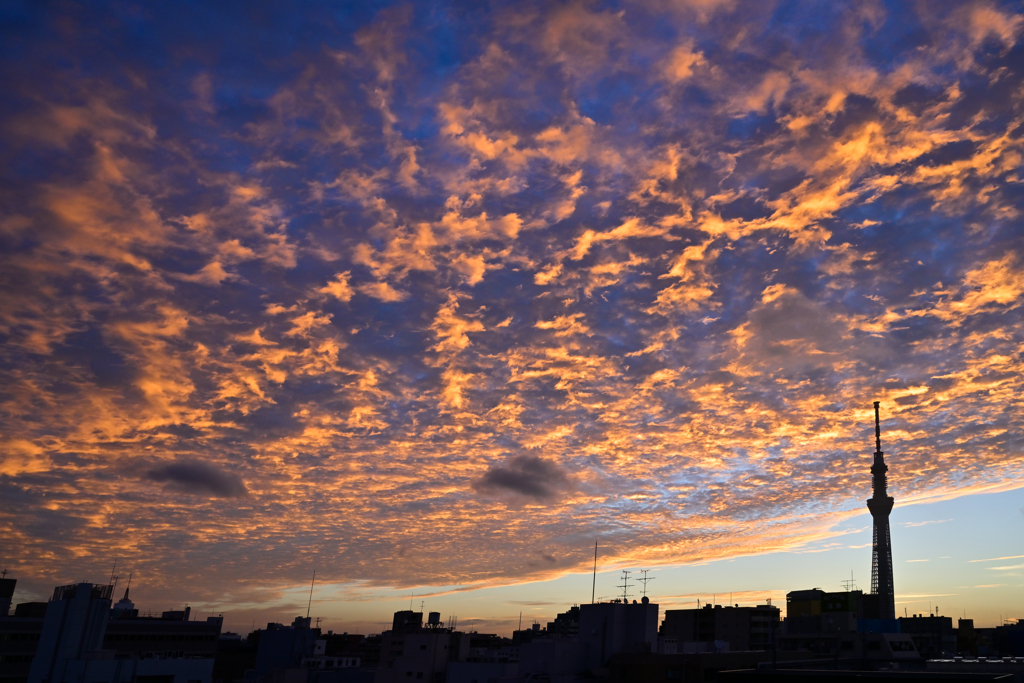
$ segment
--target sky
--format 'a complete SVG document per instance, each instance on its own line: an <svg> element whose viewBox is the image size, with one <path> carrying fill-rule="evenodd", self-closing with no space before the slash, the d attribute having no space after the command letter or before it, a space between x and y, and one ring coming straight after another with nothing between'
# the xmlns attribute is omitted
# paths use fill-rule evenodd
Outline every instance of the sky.
<svg viewBox="0 0 1024 683"><path fill-rule="evenodd" d="M1016 2L777 2L728 0L615 2L230 3L3 2L0 21L0 564L19 580L15 602L45 598L56 584L132 576L132 595L144 613L190 605L240 631L304 613L314 570L314 615L335 631L381 631L394 610L425 604L476 628L509 634L519 614L543 622L591 597L594 542L600 545L596 597L613 598L621 569L652 571L648 594L665 609L708 600L750 604L814 586L837 591L848 577L869 589L873 401L880 401L892 512L897 611L967 616L983 627L1024 616L1024 317L1024 14Z"/></svg>

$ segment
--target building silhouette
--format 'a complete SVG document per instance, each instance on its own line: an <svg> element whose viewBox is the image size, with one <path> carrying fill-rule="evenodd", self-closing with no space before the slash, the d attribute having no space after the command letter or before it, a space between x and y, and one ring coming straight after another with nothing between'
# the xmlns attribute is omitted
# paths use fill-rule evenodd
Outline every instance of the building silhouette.
<svg viewBox="0 0 1024 683"><path fill-rule="evenodd" d="M588 669L595 671L606 667L608 661L613 655L624 652L651 652L657 648L659 606L643 596L641 603L634 600L630 605L626 600L580 605L579 629L579 641L586 644Z"/></svg>
<svg viewBox="0 0 1024 683"><path fill-rule="evenodd" d="M264 631L260 635L254 668L245 672L244 681L259 681L268 680L275 675L286 676L288 670L301 668L302 659L315 655L320 633L319 629L310 628L311 621L308 617L296 616L291 625L287 626L279 623L269 623Z"/></svg>
<svg viewBox="0 0 1024 683"><path fill-rule="evenodd" d="M709 605L696 609L666 610L658 635L666 642L674 638L677 653L702 652L723 649L715 643L728 643L729 649L743 651L766 650L772 647L772 635L780 623L780 609L768 604L749 607Z"/></svg>
<svg viewBox="0 0 1024 683"><path fill-rule="evenodd" d="M29 683L63 683L67 669L77 670L86 666L91 654L101 649L110 613L112 586L81 583L57 587L47 607L36 652L28 676Z"/></svg>
<svg viewBox="0 0 1024 683"><path fill-rule="evenodd" d="M210 617L203 621L188 621L189 609L165 612L159 617L141 617L127 596L111 609L112 585L81 583L56 587L50 601L17 604L14 615L0 614L0 683L202 683L211 683L222 621L221 617Z"/></svg>
<svg viewBox="0 0 1024 683"><path fill-rule="evenodd" d="M866 501L873 520L873 536L871 593L877 597L877 613L876 618L888 620L895 619L895 605L889 517L894 504L894 499L887 495L887 467L881 447L879 419L879 402L874 402L876 447L873 464L871 468L873 493L872 498Z"/></svg>
<svg viewBox="0 0 1024 683"><path fill-rule="evenodd" d="M428 613L428 624L422 625L423 613L404 610L395 613L391 630L382 634L380 657L374 678L375 683L396 683L400 681L411 683L442 683L446 680L449 664L453 662L466 662L470 648L470 635L441 626L439 613Z"/></svg>

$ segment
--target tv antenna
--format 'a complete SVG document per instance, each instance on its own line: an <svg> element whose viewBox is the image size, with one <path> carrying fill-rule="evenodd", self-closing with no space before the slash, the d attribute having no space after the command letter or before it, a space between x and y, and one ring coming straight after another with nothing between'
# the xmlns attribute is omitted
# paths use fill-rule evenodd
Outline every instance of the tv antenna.
<svg viewBox="0 0 1024 683"><path fill-rule="evenodd" d="M623 577L622 575L623 584L620 585L623 590L622 597L623 603L628 602L628 587L632 586L633 584L628 583L628 577L631 572L626 570L622 570Z"/></svg>
<svg viewBox="0 0 1024 683"><path fill-rule="evenodd" d="M841 584L847 592L850 592L857 589L855 584L853 571L851 569L851 576L849 580L845 580L841 582Z"/></svg>
<svg viewBox="0 0 1024 683"><path fill-rule="evenodd" d="M313 591L313 587L315 583L315 570L314 570L312 579L310 592L309 599L307 607L307 613L306 618L309 619L310 612L311 606L311 602Z"/></svg>
<svg viewBox="0 0 1024 683"><path fill-rule="evenodd" d="M647 575L650 570L640 570L643 575L639 580L643 583L643 597L646 597L647 582L651 580L655 580L657 577L648 577Z"/></svg>

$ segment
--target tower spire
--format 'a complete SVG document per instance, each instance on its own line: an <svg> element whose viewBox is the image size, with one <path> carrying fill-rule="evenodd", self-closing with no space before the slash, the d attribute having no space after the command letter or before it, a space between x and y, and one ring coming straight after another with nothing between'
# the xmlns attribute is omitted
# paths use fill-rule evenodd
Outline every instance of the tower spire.
<svg viewBox="0 0 1024 683"><path fill-rule="evenodd" d="M875 415L875 425L876 447L876 453L882 454L880 439L880 427L879 410L880 402L876 401L873 402Z"/></svg>
<svg viewBox="0 0 1024 683"><path fill-rule="evenodd" d="M874 401L876 449L873 464L871 468L873 496L866 502L873 519L872 571L871 590L878 597L879 617L883 619L895 619L895 611L892 558L889 518L895 500L887 494L887 467L881 447L880 435L879 402Z"/></svg>

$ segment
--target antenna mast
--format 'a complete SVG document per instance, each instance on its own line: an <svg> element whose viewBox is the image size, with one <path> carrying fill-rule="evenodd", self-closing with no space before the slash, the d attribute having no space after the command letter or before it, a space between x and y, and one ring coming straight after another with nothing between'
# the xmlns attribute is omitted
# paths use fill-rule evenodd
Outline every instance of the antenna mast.
<svg viewBox="0 0 1024 683"><path fill-rule="evenodd" d="M599 542L595 541L594 566L593 574L592 595L592 605L595 601L596 589L596 575L598 552L598 543Z"/></svg>
<svg viewBox="0 0 1024 683"><path fill-rule="evenodd" d="M311 602L313 591L313 587L315 583L315 570L314 570L312 579L308 605L307 606L307 613L306 618L309 619L310 612L311 606Z"/></svg>
<svg viewBox="0 0 1024 683"><path fill-rule="evenodd" d="M628 577L631 572L626 570L622 570L623 576L623 583L621 586L623 590L623 598L622 596L623 603L628 603L628 588L634 584L628 584Z"/></svg>
<svg viewBox="0 0 1024 683"><path fill-rule="evenodd" d="M647 582L651 580L655 580L657 577L648 577L647 575L650 570L641 570L643 577L639 579L643 584L643 597L646 597L646 592Z"/></svg>

